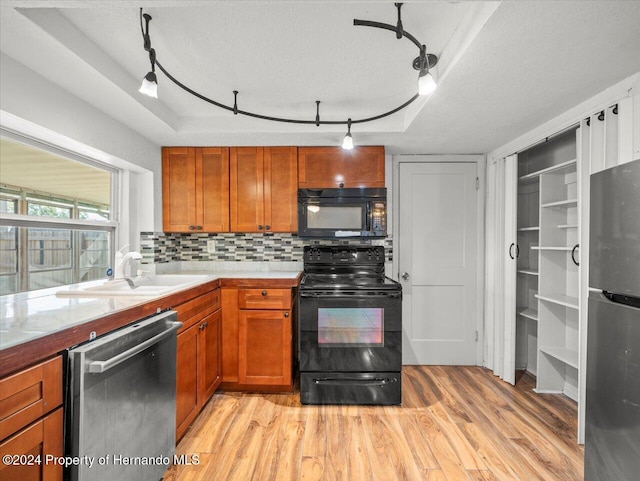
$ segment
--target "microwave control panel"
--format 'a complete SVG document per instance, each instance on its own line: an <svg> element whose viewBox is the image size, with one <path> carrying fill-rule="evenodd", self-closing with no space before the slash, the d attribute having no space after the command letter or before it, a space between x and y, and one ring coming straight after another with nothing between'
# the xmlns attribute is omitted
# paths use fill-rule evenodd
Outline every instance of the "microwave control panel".
<svg viewBox="0 0 640 481"><path fill-rule="evenodd" d="M377 232L386 233L386 220L385 203L381 202L375 202L372 209L372 231Z"/></svg>

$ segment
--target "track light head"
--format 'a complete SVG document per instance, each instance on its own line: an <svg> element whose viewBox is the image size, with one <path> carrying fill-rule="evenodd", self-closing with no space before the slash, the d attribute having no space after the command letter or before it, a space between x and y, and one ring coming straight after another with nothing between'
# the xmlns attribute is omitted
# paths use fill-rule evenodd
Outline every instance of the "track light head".
<svg viewBox="0 0 640 481"><path fill-rule="evenodd" d="M426 46L422 44L419 57L415 58L413 62L413 67L415 70L419 70L418 81L418 93L422 96L430 94L436 89L437 85L430 71L438 62L438 57L435 55L426 53Z"/></svg>
<svg viewBox="0 0 640 481"><path fill-rule="evenodd" d="M351 118L349 118L347 122L348 130L343 140L342 147L342 148L346 150L350 150L354 148L354 145L352 136L350 131L351 125Z"/></svg>
<svg viewBox="0 0 640 481"><path fill-rule="evenodd" d="M421 70L419 74L418 81L418 91L419 95L424 96L429 94L436 90L437 85L431 74L428 70Z"/></svg>
<svg viewBox="0 0 640 481"><path fill-rule="evenodd" d="M157 90L157 78L155 72L149 72L143 79L142 84L139 90L139 92L150 97L158 99Z"/></svg>

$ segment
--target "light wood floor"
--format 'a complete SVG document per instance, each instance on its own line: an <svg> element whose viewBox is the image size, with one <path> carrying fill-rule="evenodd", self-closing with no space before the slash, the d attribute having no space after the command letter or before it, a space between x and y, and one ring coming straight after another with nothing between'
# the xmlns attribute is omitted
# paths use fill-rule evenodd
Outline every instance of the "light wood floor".
<svg viewBox="0 0 640 481"><path fill-rule="evenodd" d="M583 480L583 448L576 444L576 403L561 395L539 395L532 392L534 379L527 375L520 378L515 388L500 381L484 368L475 367L404 366L403 371L403 405L398 407L328 406L301 406L298 393L269 395L230 393L216 393L177 447L178 454L199 455L199 466L172 466L165 475L164 481L221 480L262 481L305 480L348 481L375 480L444 481L539 480L560 481Z"/></svg>

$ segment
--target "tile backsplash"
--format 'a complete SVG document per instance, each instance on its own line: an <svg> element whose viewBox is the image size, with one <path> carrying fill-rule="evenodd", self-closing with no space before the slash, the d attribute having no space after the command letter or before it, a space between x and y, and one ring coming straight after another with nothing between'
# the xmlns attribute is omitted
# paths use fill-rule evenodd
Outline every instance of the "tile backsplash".
<svg viewBox="0 0 640 481"><path fill-rule="evenodd" d="M323 245L328 244L359 245L363 244L380 245L385 246L385 257L388 262L392 261L393 247L391 238L375 240L316 240L300 239L294 234L280 234L276 233L260 234L238 234L230 233L218 234L196 233L191 234L152 232L140 232L140 245L143 258L142 264L158 264L179 261L281 262L302 261L303 249L304 245ZM209 241L215 242L215 253L209 253Z"/></svg>

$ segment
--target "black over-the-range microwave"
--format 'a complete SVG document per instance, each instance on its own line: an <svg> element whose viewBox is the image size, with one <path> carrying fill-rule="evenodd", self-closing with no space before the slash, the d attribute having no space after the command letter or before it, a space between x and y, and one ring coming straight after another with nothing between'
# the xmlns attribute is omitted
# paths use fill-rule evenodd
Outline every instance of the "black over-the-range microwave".
<svg viewBox="0 0 640 481"><path fill-rule="evenodd" d="M386 188L327 188L323 189L298 189L298 236L302 238L386 238Z"/></svg>

